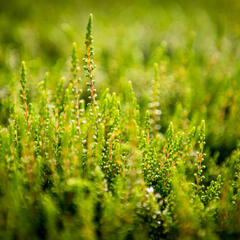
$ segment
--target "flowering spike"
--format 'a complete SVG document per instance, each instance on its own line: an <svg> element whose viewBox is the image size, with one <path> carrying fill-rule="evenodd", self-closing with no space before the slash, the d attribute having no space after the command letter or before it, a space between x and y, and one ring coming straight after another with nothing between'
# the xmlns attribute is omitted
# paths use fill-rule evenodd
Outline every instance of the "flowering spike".
<svg viewBox="0 0 240 240"><path fill-rule="evenodd" d="M149 107L150 107L151 113L151 122L153 135L156 136L157 133L160 128L159 122L160 118L161 112L159 109L159 99L158 101L159 93L159 84L160 80L159 73L159 67L157 63L155 63L154 66L154 76L153 87L153 91L152 100Z"/></svg>
<svg viewBox="0 0 240 240"><path fill-rule="evenodd" d="M77 77L78 69L78 65L77 50L77 46L76 42L74 42L72 48L72 61L71 59L72 66L71 70L73 75L73 79L74 81Z"/></svg>
<svg viewBox="0 0 240 240"><path fill-rule="evenodd" d="M21 66L21 80L20 78L21 87L22 87L20 91L21 95L21 97L24 107L25 114L27 127L28 133L29 135L30 133L30 122L29 124L30 118L29 111L28 107L29 108L28 104L27 91L28 91L26 87L26 65L24 61L22 61Z"/></svg>
<svg viewBox="0 0 240 240"><path fill-rule="evenodd" d="M199 186L200 182L202 179L203 178L201 172L202 174L202 163L204 160L204 153L205 137L205 121L203 120L202 119L201 124L199 128L199 157L198 155L199 162L197 172L197 186Z"/></svg>
<svg viewBox="0 0 240 240"><path fill-rule="evenodd" d="M94 63L92 58L93 58L94 53L92 43L93 45L92 28L92 21L93 17L91 13L89 16L89 20L87 26L87 30L85 43L86 47L86 52L84 60L84 68L86 71L86 77L87 77L89 81L87 84L89 88L88 88L90 93L92 102L92 106L94 114L95 114L96 102L96 90L94 86L94 75L93 71L95 67Z"/></svg>

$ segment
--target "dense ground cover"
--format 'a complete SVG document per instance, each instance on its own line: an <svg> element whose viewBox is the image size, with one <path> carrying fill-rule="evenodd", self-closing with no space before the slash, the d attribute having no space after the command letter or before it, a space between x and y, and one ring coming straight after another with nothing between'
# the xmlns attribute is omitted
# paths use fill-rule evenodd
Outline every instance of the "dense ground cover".
<svg viewBox="0 0 240 240"><path fill-rule="evenodd" d="M233 0L229 6L222 0L221 5L214 3L196 2L196 6L187 1L174 1L168 4L155 1L132 3L112 3L110 8L107 1L101 6L94 2L79 4L73 0L69 3L52 1L40 4L40 8L21 0L4 6L0 16L1 35L0 84L0 238L5 239L238 239L240 235L240 147L238 141L240 134L239 58L240 52L238 44L239 35L237 15L233 9L238 9L238 3ZM96 14L94 32L92 26L92 16L90 14L85 37L86 13L92 9ZM41 13L47 9L47 17Z"/></svg>

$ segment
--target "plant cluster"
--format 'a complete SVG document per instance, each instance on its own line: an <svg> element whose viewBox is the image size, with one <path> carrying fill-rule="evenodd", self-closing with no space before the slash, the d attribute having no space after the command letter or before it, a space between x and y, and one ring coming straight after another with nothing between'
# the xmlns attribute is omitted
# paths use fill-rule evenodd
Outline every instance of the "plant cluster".
<svg viewBox="0 0 240 240"><path fill-rule="evenodd" d="M82 71L77 43L73 43L71 75L70 79L60 78L54 95L47 88L50 74L48 72L38 86L38 100L32 102L29 87L28 69L23 61L21 68L20 83L20 95L21 103L14 101L14 94L8 103L10 115L7 127L1 126L0 131L0 239L9 239L216 239L237 239L240 235L240 149L239 145L221 167L207 154L205 121L199 118L191 124L180 124L175 127L175 121L168 123L167 129L160 128L161 106L160 102L162 85L166 76L167 60L154 65L154 78L153 89L147 109L143 109L139 106L130 81L118 95L107 89L98 97L95 86L93 41L92 30L92 16L90 14L85 42L86 46ZM180 104L173 120L182 120L182 109ZM165 45L159 50L164 53ZM85 78L81 75L85 70Z"/></svg>

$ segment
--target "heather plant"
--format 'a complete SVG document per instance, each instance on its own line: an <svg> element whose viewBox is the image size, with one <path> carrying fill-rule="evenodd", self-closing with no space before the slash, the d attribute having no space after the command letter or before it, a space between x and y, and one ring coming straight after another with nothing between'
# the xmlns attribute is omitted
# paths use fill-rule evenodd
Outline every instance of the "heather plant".
<svg viewBox="0 0 240 240"><path fill-rule="evenodd" d="M238 146L221 165L212 154L210 150L214 143L208 142L219 137L209 132L208 127L222 120L221 128L228 128L228 124L236 124L237 100L238 96L234 96L232 86L228 83L228 98L223 101L215 101L213 105L222 106L221 119L208 117L215 108L194 110L197 105L194 95L196 93L201 103L210 101L205 88L188 90L191 84L195 84L200 80L192 74L199 72L198 60L191 49L192 39L189 40L188 52L178 52L177 57L180 63L172 63L164 42L152 58L157 61L152 67L154 73L151 93L143 104L135 94L134 85L131 81L126 81L118 94L108 89L97 89L97 74L94 61L93 22L93 15L90 13L85 40L85 53L82 62L79 44L73 43L72 47L71 66L64 77L59 77L54 90L48 88L52 78L51 72L45 74L36 88L37 94L29 90L31 80L27 62L22 62L19 76L20 86L18 97L21 101L16 101L14 87L6 105L9 110L8 124L0 126L0 239L235 239L239 238L240 194L240 151ZM180 101L175 104L175 98L178 93ZM178 89L179 83L183 83L182 92ZM176 90L176 96L171 92ZM223 132L228 136L228 131Z"/></svg>

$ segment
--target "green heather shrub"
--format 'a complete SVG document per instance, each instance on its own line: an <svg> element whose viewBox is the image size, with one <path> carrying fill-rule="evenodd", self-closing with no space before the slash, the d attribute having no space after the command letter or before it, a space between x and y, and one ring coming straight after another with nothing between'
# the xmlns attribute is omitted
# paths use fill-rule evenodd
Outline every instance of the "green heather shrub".
<svg viewBox="0 0 240 240"><path fill-rule="evenodd" d="M85 54L82 63L78 44L73 43L70 74L58 79L55 90L50 91L48 87L52 75L48 72L35 88L35 93L31 92L28 62L21 62L20 85L14 82L4 106L9 115L8 123L0 126L0 239L52 239L212 239L240 239L240 143L221 166L218 162L218 156L211 156L210 151L219 135L214 135L213 126L222 121L221 130L232 142L239 137L239 127L236 127L239 96L234 95L234 87L229 82L225 82L227 90L228 99L219 95L213 99L209 110L204 108L214 94L214 88L220 83L209 80L209 87L200 86L188 91L190 85L196 85L201 67L197 64L202 60L194 58L194 51L189 47L188 56L177 56L178 60L188 57L185 63L169 65L171 60L166 53L167 49L164 42L156 53L158 61L153 66L154 71L152 92L146 101L140 105L131 82L127 82L117 94L106 89L99 93L96 89L96 83L92 28L92 15L90 15L85 40ZM209 117L219 106L221 110L221 119ZM181 102L175 102L174 95L170 92L176 90ZM193 110L199 103L204 105L199 111ZM210 138L210 148L206 142L206 137ZM231 124L237 128L232 132ZM176 109L171 108L172 104L176 104ZM20 88L19 95L15 90ZM178 89L182 85L182 92Z"/></svg>

